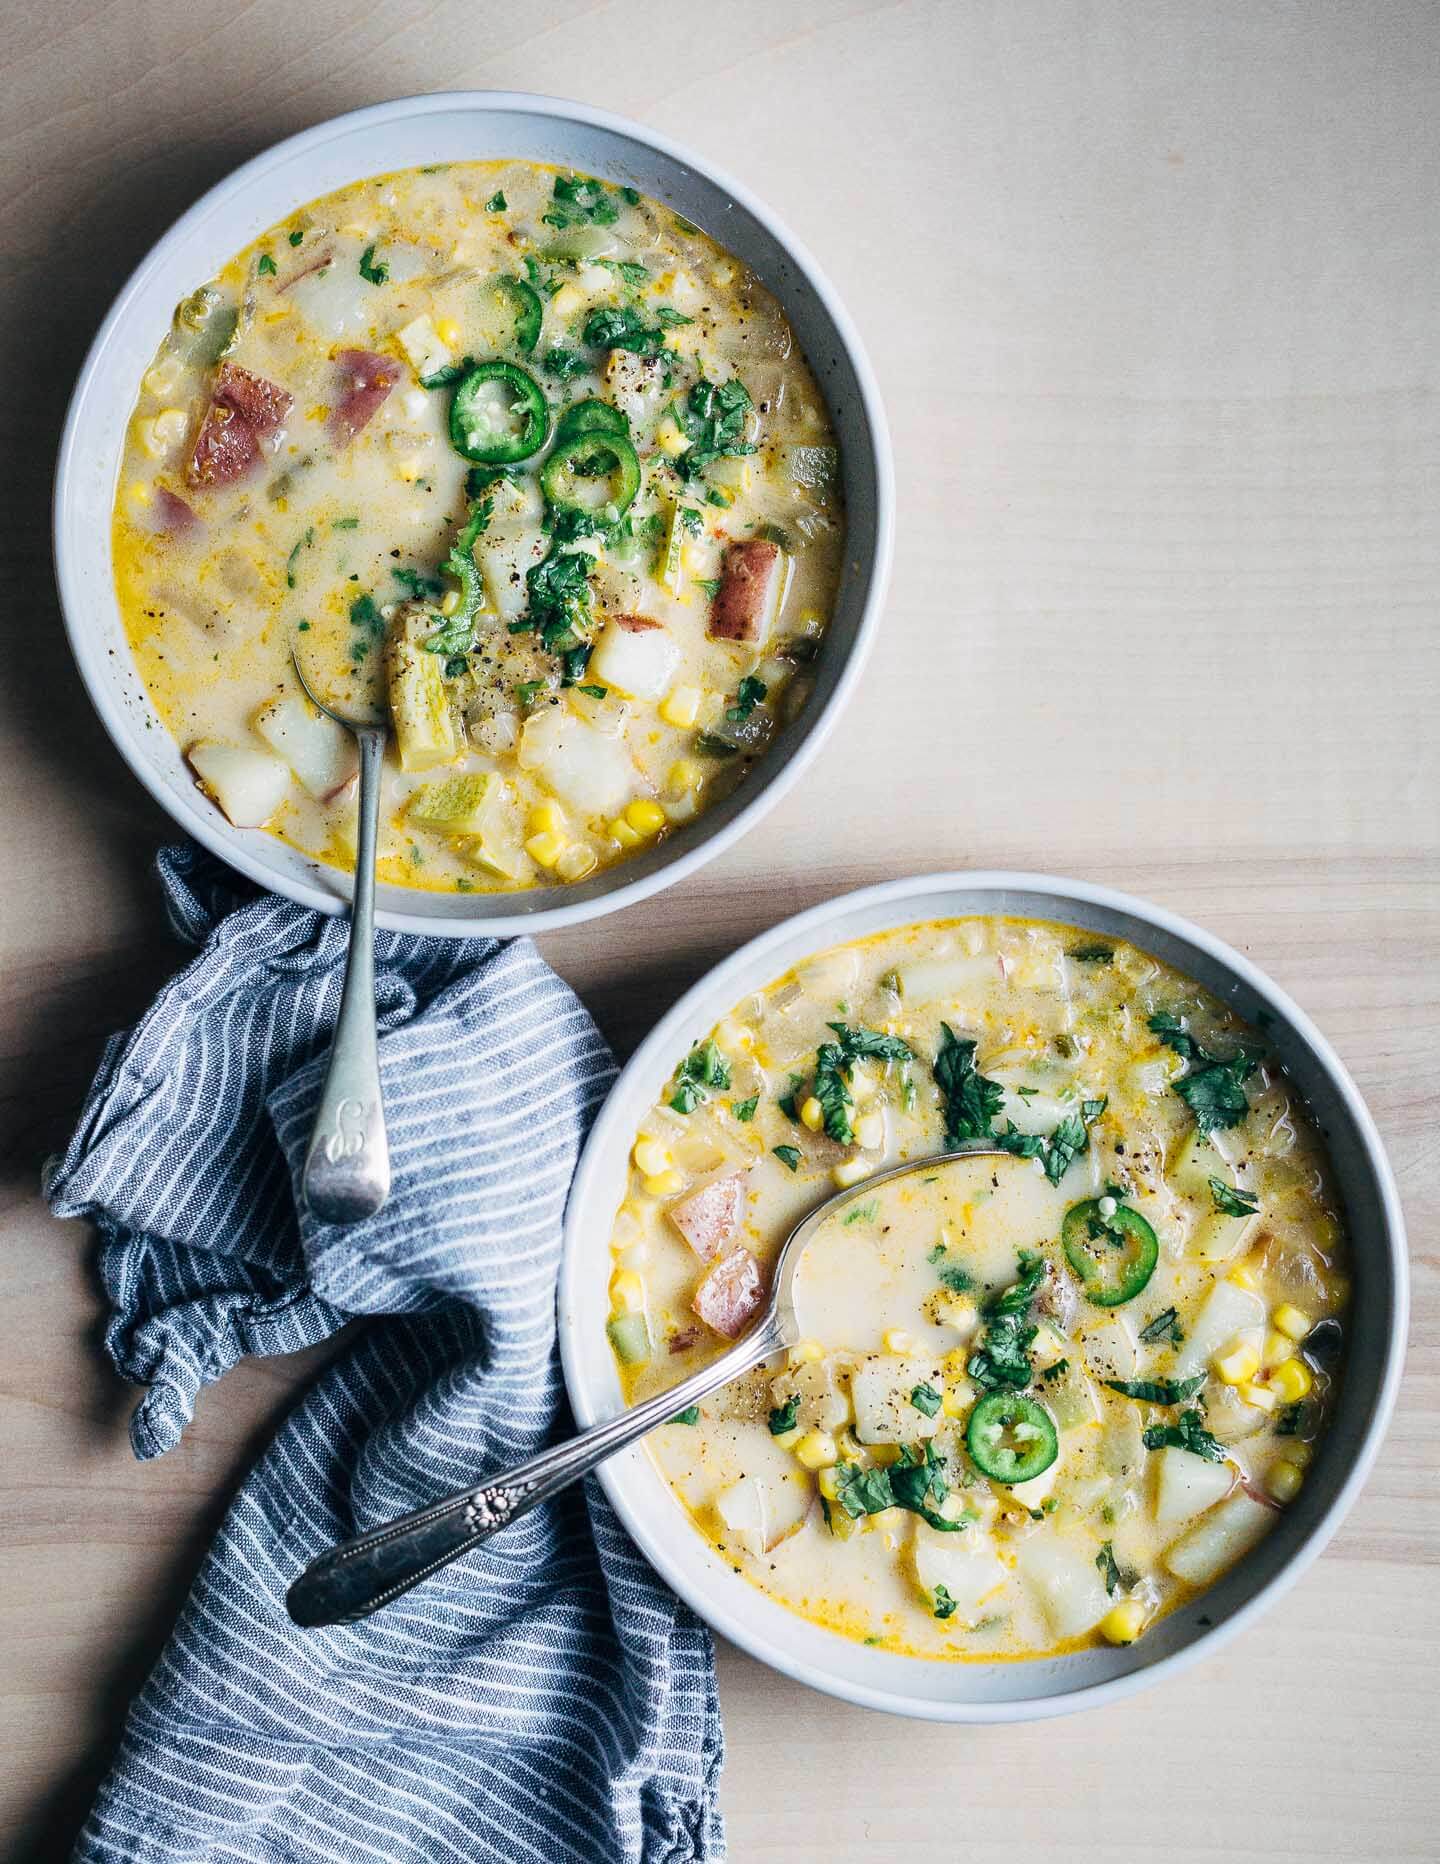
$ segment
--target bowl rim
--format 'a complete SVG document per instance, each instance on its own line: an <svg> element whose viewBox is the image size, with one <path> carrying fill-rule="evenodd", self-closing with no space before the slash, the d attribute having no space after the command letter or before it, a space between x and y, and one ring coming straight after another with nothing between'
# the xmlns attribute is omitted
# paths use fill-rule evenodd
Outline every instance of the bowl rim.
<svg viewBox="0 0 1440 1864"><path fill-rule="evenodd" d="M269 865L219 816L198 810L182 818L176 797L142 755L138 737L100 672L95 635L84 626L85 600L64 539L64 515L85 434L87 405L110 346L152 273L202 224L273 167L356 131L380 129L392 121L478 110L495 116L536 115L630 139L700 176L751 216L785 253L830 322L856 381L874 478L874 539L855 633L829 694L808 708L805 731L728 820L652 871L587 899L498 918L480 912L430 916L377 907L376 923L389 930L435 937L517 937L571 926L638 903L687 877L732 846L792 789L826 743L855 690L878 632L891 574L896 520L893 451L877 378L857 329L837 291L804 243L745 185L674 139L614 112L562 97L508 90L450 90L401 96L326 119L263 149L208 189L153 243L121 287L86 353L71 394L59 447L52 499L52 553L64 627L83 685L110 739L134 775L179 827L260 886L330 915L349 909L348 875L333 887L321 887Z"/></svg>
<svg viewBox="0 0 1440 1864"><path fill-rule="evenodd" d="M1384 1327L1386 1365L1357 1449L1324 1512L1274 1573L1224 1617L1173 1652L1114 1677L1019 1700L941 1701L874 1686L822 1670L803 1657L765 1641L744 1612L706 1595L702 1564L673 1554L623 1490L616 1468L645 1453L639 1444L595 1473L627 1531L668 1584L710 1626L753 1657L801 1683L863 1707L941 1723L1006 1724L1050 1718L1124 1699L1219 1651L1296 1583L1332 1538L1369 1476L1394 1408L1404 1363L1409 1311L1409 1277L1405 1227L1395 1175L1370 1111L1343 1062L1303 1009L1242 953L1170 909L1105 886L1041 873L1004 870L957 870L904 877L832 897L760 933L702 976L657 1024L623 1067L586 1139L567 1204L558 1295L562 1369L576 1424L585 1429L604 1414L583 1374L579 1316L583 1250L591 1243L586 1209L613 1145L628 1138L622 1117L625 1085L674 1054L686 1031L723 1015L757 960L814 931L813 949L823 948L825 927L858 912L944 891L987 893L1023 892L1049 896L1057 922L1071 906L1090 906L1136 919L1193 946L1247 987L1309 1048L1350 1117L1375 1183L1384 1224L1375 1244L1389 1257L1393 1293Z"/></svg>

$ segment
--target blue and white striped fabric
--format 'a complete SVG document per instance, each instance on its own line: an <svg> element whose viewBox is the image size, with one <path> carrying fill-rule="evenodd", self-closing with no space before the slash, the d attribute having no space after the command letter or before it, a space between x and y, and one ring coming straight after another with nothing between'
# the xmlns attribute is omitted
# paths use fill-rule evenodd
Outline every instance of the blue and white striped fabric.
<svg viewBox="0 0 1440 1864"><path fill-rule="evenodd" d="M146 1388L131 1430L137 1455L155 1456L176 1443L204 1386L244 1355L286 1352L324 1339L353 1316L372 1316L301 1401L236 1499L156 1669L130 1710L121 1749L75 1852L94 1864L371 1863L680 1864L725 1855L716 1791L723 1753L710 1637L642 1562L596 1488L570 1491L376 1617L354 1626L300 1632L283 1611L287 1582L326 1545L528 1456L564 1426L553 1309L562 1211L581 1139L614 1068L585 1010L525 941L457 944L382 933L376 941L382 1066L394 1165L394 1194L378 1219L343 1231L297 1219L299 1170L340 990L344 926L274 897L247 895L208 857L186 848L160 856L175 928L203 948L131 1033L110 1042L75 1138L49 1178L54 1209L96 1221L111 1311L105 1343L119 1372Z"/></svg>

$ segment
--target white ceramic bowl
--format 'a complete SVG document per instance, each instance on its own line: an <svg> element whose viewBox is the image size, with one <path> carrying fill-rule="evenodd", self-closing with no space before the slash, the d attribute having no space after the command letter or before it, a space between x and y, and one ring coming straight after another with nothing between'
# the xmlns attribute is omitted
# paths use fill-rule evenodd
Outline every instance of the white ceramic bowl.
<svg viewBox="0 0 1440 1864"><path fill-rule="evenodd" d="M1336 1411L1303 1490L1261 1546L1193 1604L1174 1611L1133 1647L1015 1663L946 1663L873 1650L806 1621L763 1596L729 1567L694 1529L641 1446L604 1465L600 1479L630 1533L665 1579L712 1627L765 1662L806 1683L859 1704L941 1721L1000 1722L1045 1717L1104 1702L1153 1682L1225 1643L1302 1573L1333 1533L1364 1482L1386 1426L1401 1372L1409 1300L1404 1231L1395 1182L1370 1115L1342 1064L1306 1016L1244 957L1164 909L1106 889L1022 873L960 873L896 881L824 903L752 941L687 993L650 1035L621 1074L590 1135L570 1197L560 1291L561 1350L573 1409L582 1427L614 1413L623 1403L607 1336L610 1226L624 1189L633 1132L686 1048L735 1004L806 956L834 944L909 923L979 913L1040 917L1134 942L1201 983L1248 1021L1261 1023L1325 1136L1346 1211L1354 1256L1354 1298L1348 1321L1348 1356Z"/></svg>
<svg viewBox="0 0 1440 1864"><path fill-rule="evenodd" d="M675 144L635 124L580 104L530 94L442 93L401 99L334 119L275 146L210 191L156 245L121 292L90 350L72 399L59 457L53 516L57 575L66 625L79 668L103 722L137 776L186 831L262 885L323 911L339 911L348 899L349 879L260 831L234 829L198 789L173 740L159 724L134 668L113 592L109 519L125 433L141 374L169 326L175 303L259 233L305 203L359 178L428 163L512 157L571 166L655 196L700 225L755 271L780 301L824 392L840 444L848 529L843 578L812 698L800 717L781 731L735 793L663 842L583 885L498 895L451 896L381 885L377 918L391 928L445 936L510 935L568 925L644 898L692 871L734 841L789 788L815 754L860 676L888 579L893 529L893 485L888 436L876 384L856 332L829 283L803 248L749 192Z"/></svg>

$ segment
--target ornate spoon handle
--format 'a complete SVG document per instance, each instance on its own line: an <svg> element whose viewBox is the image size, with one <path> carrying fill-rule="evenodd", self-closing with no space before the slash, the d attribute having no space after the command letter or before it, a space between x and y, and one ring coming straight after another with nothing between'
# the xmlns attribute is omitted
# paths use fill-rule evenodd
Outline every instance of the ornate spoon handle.
<svg viewBox="0 0 1440 1864"><path fill-rule="evenodd" d="M681 1383L547 1451L499 1477L336 1546L311 1563L289 1588L286 1601L291 1619L305 1628L353 1621L373 1613L472 1548L477 1547L543 1501L655 1427L783 1348L786 1336L772 1316L720 1358Z"/></svg>
<svg viewBox="0 0 1440 1864"><path fill-rule="evenodd" d="M378 1064L374 970L374 907L376 844L385 736L380 730L354 727L360 754L359 805L356 866L346 971L330 1059L301 1182L305 1202L316 1217L328 1223L349 1224L372 1215L385 1203L390 1187L390 1163Z"/></svg>

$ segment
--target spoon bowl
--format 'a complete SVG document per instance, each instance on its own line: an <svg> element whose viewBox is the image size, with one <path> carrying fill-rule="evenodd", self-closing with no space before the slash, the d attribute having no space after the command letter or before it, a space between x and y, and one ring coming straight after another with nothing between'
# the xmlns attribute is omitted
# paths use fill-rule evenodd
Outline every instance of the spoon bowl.
<svg viewBox="0 0 1440 1864"><path fill-rule="evenodd" d="M509 1472L336 1546L310 1564L288 1589L286 1603L291 1619L305 1628L353 1621L374 1613L648 1433L795 1342L800 1335L795 1310L795 1281L807 1246L832 1214L889 1182L964 1159L993 1158L1015 1162L1013 1155L979 1141L882 1169L832 1194L801 1219L788 1234L775 1263L767 1302L750 1329L728 1351L679 1383L547 1450Z"/></svg>

